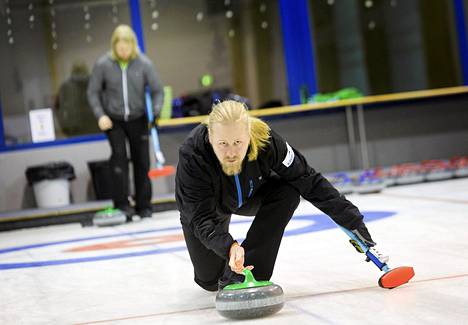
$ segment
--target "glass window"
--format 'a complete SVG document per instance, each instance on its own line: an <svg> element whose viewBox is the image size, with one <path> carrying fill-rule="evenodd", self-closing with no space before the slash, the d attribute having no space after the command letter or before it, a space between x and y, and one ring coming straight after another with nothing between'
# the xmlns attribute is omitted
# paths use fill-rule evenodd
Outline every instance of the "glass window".
<svg viewBox="0 0 468 325"><path fill-rule="evenodd" d="M166 0L146 0L141 3L146 52L154 63L164 85L169 86L175 99L172 116L187 116L205 114L210 110L212 102L217 98L242 97L253 108L287 104L287 88L280 25L278 0L180 0L176 1Z"/></svg>
<svg viewBox="0 0 468 325"><path fill-rule="evenodd" d="M118 23L130 24L128 0L99 1L57 0L0 0L0 92L3 114L5 134L5 141L7 145L32 142L29 121L29 111L41 108L52 108L54 117L56 138L64 138L72 136L99 132L96 121L88 105L86 98L86 90L89 74L97 58L109 50L112 31Z"/></svg>
<svg viewBox="0 0 468 325"><path fill-rule="evenodd" d="M456 31L454 23L452 0L435 1L415 0L372 0L360 1L310 0L309 5L311 16L316 65L320 92L330 92L349 87L357 87L364 95L377 94L455 86L462 84L459 68Z"/></svg>

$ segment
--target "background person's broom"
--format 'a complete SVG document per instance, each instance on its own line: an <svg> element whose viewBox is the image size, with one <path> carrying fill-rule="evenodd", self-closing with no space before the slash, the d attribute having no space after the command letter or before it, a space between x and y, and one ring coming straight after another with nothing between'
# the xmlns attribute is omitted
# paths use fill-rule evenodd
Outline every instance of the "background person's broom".
<svg viewBox="0 0 468 325"><path fill-rule="evenodd" d="M172 175L175 173L175 167L171 165L165 165L165 159L160 147L159 139L157 129L155 123L152 123L154 120L154 116L152 106L152 101L149 92L146 92L146 108L148 120L151 124L151 137L153 145L154 152L156 160L156 168L151 168L147 175L152 179Z"/></svg>

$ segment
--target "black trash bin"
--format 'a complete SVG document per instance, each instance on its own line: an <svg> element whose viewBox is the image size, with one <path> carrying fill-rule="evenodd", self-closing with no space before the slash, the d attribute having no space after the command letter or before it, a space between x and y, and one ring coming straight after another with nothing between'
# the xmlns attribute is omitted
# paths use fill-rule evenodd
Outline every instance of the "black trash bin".
<svg viewBox="0 0 468 325"><path fill-rule="evenodd" d="M88 162L88 166L92 179L93 186L95 194L97 200L105 200L112 199L112 178L109 160L102 160L98 161L92 161Z"/></svg>
<svg viewBox="0 0 468 325"><path fill-rule="evenodd" d="M39 208L46 208L64 206L70 204L70 181L76 178L73 166L67 162L51 162L46 164L31 166L26 169L26 177L29 184L33 187L35 199Z"/></svg>

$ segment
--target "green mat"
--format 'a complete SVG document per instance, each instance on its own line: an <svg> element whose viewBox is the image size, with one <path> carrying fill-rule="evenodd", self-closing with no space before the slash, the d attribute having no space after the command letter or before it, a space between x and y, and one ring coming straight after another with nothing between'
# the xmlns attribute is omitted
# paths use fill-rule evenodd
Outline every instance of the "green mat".
<svg viewBox="0 0 468 325"><path fill-rule="evenodd" d="M363 97L363 95L358 89L354 88L345 88L336 92L324 93L318 93L309 98L308 101L310 103L316 103L331 102L340 100L358 98Z"/></svg>

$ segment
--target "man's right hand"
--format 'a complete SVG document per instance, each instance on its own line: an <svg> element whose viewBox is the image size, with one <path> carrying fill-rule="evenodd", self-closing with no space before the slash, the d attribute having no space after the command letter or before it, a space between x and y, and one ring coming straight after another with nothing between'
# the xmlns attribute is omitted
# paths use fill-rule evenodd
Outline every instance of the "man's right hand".
<svg viewBox="0 0 468 325"><path fill-rule="evenodd" d="M101 131L106 131L112 128L113 124L112 121L107 115L104 115L100 117L98 121L98 125Z"/></svg>
<svg viewBox="0 0 468 325"><path fill-rule="evenodd" d="M229 265L232 271L239 274L242 274L242 271L246 268L250 270L254 268L252 265L248 266L244 266L244 258L245 252L243 247L241 246L236 242L235 242L231 245L229 253Z"/></svg>

